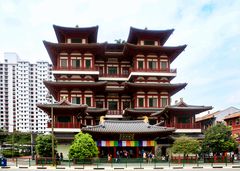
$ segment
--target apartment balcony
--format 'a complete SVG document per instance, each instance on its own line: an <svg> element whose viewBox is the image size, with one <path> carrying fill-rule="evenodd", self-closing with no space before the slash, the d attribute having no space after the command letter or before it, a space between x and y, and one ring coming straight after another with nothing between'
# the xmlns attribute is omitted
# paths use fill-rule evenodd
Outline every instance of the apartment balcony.
<svg viewBox="0 0 240 171"><path fill-rule="evenodd" d="M167 124L164 126L169 127L175 127L177 129L201 129L201 124L199 123L174 123L176 124L173 123L171 124Z"/></svg>
<svg viewBox="0 0 240 171"><path fill-rule="evenodd" d="M54 128L80 128L81 124L80 122L74 122L76 123L70 122L65 122L67 123L63 122L55 122L54 124ZM48 128L51 128L51 123L52 122L48 123Z"/></svg>

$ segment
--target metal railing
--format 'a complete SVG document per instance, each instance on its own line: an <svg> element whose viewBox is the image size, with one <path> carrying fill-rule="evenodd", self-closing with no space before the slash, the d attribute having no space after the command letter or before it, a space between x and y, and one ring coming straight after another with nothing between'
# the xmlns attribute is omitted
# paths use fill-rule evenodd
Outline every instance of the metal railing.
<svg viewBox="0 0 240 171"><path fill-rule="evenodd" d="M214 160L214 158L203 159L199 159L194 157L183 158L183 157L172 157L167 160L163 160L160 158L149 159L137 158L112 158L109 161L107 158L103 158L83 159L82 160L78 159L70 159L56 160L56 167L81 169L102 168L135 168L133 169L142 168L163 168L190 167L196 168L201 167L225 167L240 168L240 160L233 160L228 157L223 157L225 158L220 157L219 160ZM52 166L52 157L44 157L42 158L36 158L34 161L30 158L17 158L7 159L6 167L17 167L21 168L28 167L45 167Z"/></svg>

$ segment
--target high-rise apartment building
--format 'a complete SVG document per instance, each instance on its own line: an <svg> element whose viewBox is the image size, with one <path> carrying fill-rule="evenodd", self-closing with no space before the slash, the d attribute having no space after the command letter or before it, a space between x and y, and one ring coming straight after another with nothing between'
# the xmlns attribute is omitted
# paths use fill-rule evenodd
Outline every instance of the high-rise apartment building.
<svg viewBox="0 0 240 171"><path fill-rule="evenodd" d="M47 102L46 96L48 93L48 91L43 84L43 80L52 80L52 66L47 62L40 61L32 65L29 61L24 61L20 60L16 53L4 53L4 62L0 64L0 81L1 79L0 88L0 128L10 132L12 132L15 130L26 132L44 132L47 126L48 116L43 112L36 107L36 104L39 103Z"/></svg>

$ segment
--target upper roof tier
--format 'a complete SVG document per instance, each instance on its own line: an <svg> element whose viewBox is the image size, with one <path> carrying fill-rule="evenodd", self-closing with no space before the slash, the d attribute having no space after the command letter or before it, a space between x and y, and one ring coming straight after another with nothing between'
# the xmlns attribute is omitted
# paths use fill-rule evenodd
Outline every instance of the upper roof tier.
<svg viewBox="0 0 240 171"><path fill-rule="evenodd" d="M187 45L177 46L172 47L168 47L164 46L165 47L160 46L148 45L147 46L135 45L126 43L125 47L124 48L123 52L125 56L130 56L140 54L158 54L159 56L163 55L167 55L171 63L172 62L173 62L176 57L185 49Z"/></svg>
<svg viewBox="0 0 240 171"><path fill-rule="evenodd" d="M127 42L133 44L138 44L140 39L147 40L157 40L162 47L164 44L170 36L173 33L174 29L164 30L153 30L143 29L139 29L132 27L130 27L130 30Z"/></svg>
<svg viewBox="0 0 240 171"><path fill-rule="evenodd" d="M54 30L59 43L66 43L68 38L85 38L87 41L87 43L96 43L97 41L98 26L82 28L77 27L79 26L73 27L65 27L54 25L53 26Z"/></svg>
<svg viewBox="0 0 240 171"><path fill-rule="evenodd" d="M59 53L64 52L71 53L76 52L85 53L89 53L93 54L97 56L98 55L103 56L105 51L105 43L99 44L100 43L84 44L73 44L57 43L53 43L45 41L43 41L44 44L47 50L53 64L55 67L57 64L57 55L58 57Z"/></svg>

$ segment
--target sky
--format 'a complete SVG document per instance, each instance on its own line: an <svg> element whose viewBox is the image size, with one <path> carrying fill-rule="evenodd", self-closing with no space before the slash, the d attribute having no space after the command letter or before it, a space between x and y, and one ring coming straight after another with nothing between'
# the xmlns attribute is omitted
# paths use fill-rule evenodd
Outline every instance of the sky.
<svg viewBox="0 0 240 171"><path fill-rule="evenodd" d="M177 76L171 83L188 83L187 87L172 97L172 102L181 98L188 104L195 105L199 105L214 106L212 112L232 106L240 108L240 19L240 0L118 0L31 0L0 0L0 60L3 61L3 52L16 52L21 59L33 62L40 61L51 61L42 42L44 40L52 42L57 42L53 28L53 24L68 27L84 27L99 26L98 35L98 43L105 42L113 43L115 39L119 39L126 40L131 26L142 29L147 28L150 30L162 30L175 28L175 30L165 45L168 46L177 46L187 44L187 48L177 58L172 64L170 68L177 68Z"/></svg>

